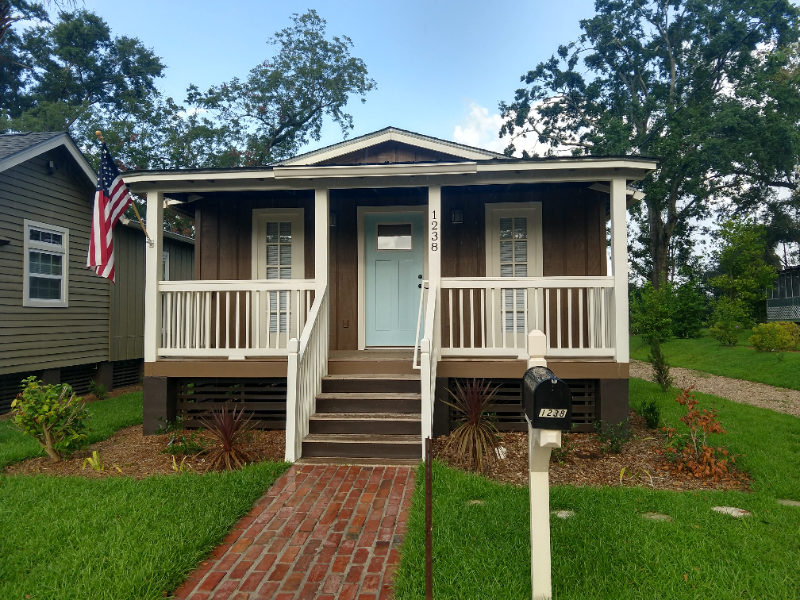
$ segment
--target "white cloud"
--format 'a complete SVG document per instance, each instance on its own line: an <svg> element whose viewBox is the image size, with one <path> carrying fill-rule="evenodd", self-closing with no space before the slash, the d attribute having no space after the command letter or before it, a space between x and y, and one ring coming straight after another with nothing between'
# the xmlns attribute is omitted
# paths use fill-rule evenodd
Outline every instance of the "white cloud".
<svg viewBox="0 0 800 600"><path fill-rule="evenodd" d="M499 113L490 114L488 109L475 103L471 103L469 113L461 124L456 126L453 135L453 141L463 144L502 153L511 141L509 136L497 137L504 120ZM515 156L521 156L524 149L531 155L535 152L541 155L545 153L547 149L536 140L534 136L530 135L526 138L517 138L514 142L516 149Z"/></svg>

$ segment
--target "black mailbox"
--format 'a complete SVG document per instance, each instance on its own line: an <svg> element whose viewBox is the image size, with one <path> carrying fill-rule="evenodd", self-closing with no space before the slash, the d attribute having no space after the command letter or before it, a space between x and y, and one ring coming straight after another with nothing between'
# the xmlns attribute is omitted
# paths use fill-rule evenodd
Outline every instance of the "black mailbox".
<svg viewBox="0 0 800 600"><path fill-rule="evenodd" d="M523 407L526 415L533 428L542 429L567 431L571 429L571 416L572 397L570 387L549 369L545 367L534 367L527 370L523 379Z"/></svg>

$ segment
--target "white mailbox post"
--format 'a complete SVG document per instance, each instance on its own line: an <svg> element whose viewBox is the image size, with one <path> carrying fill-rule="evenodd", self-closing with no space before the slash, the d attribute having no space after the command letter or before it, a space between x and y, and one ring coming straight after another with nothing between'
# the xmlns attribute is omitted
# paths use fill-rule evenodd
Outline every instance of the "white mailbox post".
<svg viewBox="0 0 800 600"><path fill-rule="evenodd" d="M546 348L546 336L540 331L532 331L528 338L528 369L523 380L523 407L528 424L529 454L531 560L532 600L550 600L552 596L549 486L549 465L552 449L561 447L561 431L569 428L571 421L571 393L567 384L555 376L546 366L545 356Z"/></svg>

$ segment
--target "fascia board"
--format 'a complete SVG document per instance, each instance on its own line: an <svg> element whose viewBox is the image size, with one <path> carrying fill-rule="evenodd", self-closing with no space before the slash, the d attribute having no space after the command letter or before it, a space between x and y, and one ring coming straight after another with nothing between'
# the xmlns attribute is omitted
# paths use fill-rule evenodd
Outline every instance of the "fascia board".
<svg viewBox="0 0 800 600"><path fill-rule="evenodd" d="M471 174L477 173L477 164L473 162L457 162L455 163L431 163L337 166L276 166L273 170L275 178L283 180L288 179L353 178L398 176L411 175L415 176L432 175Z"/></svg>
<svg viewBox="0 0 800 600"><path fill-rule="evenodd" d="M143 172L132 174L122 174L124 182L129 185L137 183L148 182L209 182L229 180L258 180L273 179L274 175L273 170L267 171L247 171L243 172L239 171L217 172L200 173L175 171L176 172L153 173Z"/></svg>
<svg viewBox="0 0 800 600"><path fill-rule="evenodd" d="M95 173L82 154L75 146L66 134L61 134L3 159L0 163L0 172L7 170L48 151L52 150L62 145L64 145L71 155L81 168L84 173L94 186L97 181Z"/></svg>
<svg viewBox="0 0 800 600"><path fill-rule="evenodd" d="M474 151L421 137L413 136L397 130L389 130L372 137L366 137L348 144L341 144L327 151L323 150L315 154L306 155L285 161L281 165L290 166L309 166L373 146L390 141L399 142L433 151L444 153L470 160L485 160L493 154Z"/></svg>
<svg viewBox="0 0 800 600"><path fill-rule="evenodd" d="M538 162L525 162L478 164L478 172L540 171L544 170L587 169L598 170L629 169L640 170L645 174L657 168L658 164L654 161L637 161L621 159L600 159L596 160L573 160Z"/></svg>

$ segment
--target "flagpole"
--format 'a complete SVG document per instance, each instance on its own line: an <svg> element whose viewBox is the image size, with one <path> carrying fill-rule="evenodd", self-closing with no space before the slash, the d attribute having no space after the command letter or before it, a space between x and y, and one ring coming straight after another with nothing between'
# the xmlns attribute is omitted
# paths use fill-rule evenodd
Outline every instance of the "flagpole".
<svg viewBox="0 0 800 600"><path fill-rule="evenodd" d="M138 211L135 201L132 201L130 205L132 207L140 225L147 239L147 244L151 247L155 246L147 231L144 223ZM101 142L101 143L105 143L102 134L100 130L94 132Z"/></svg>

